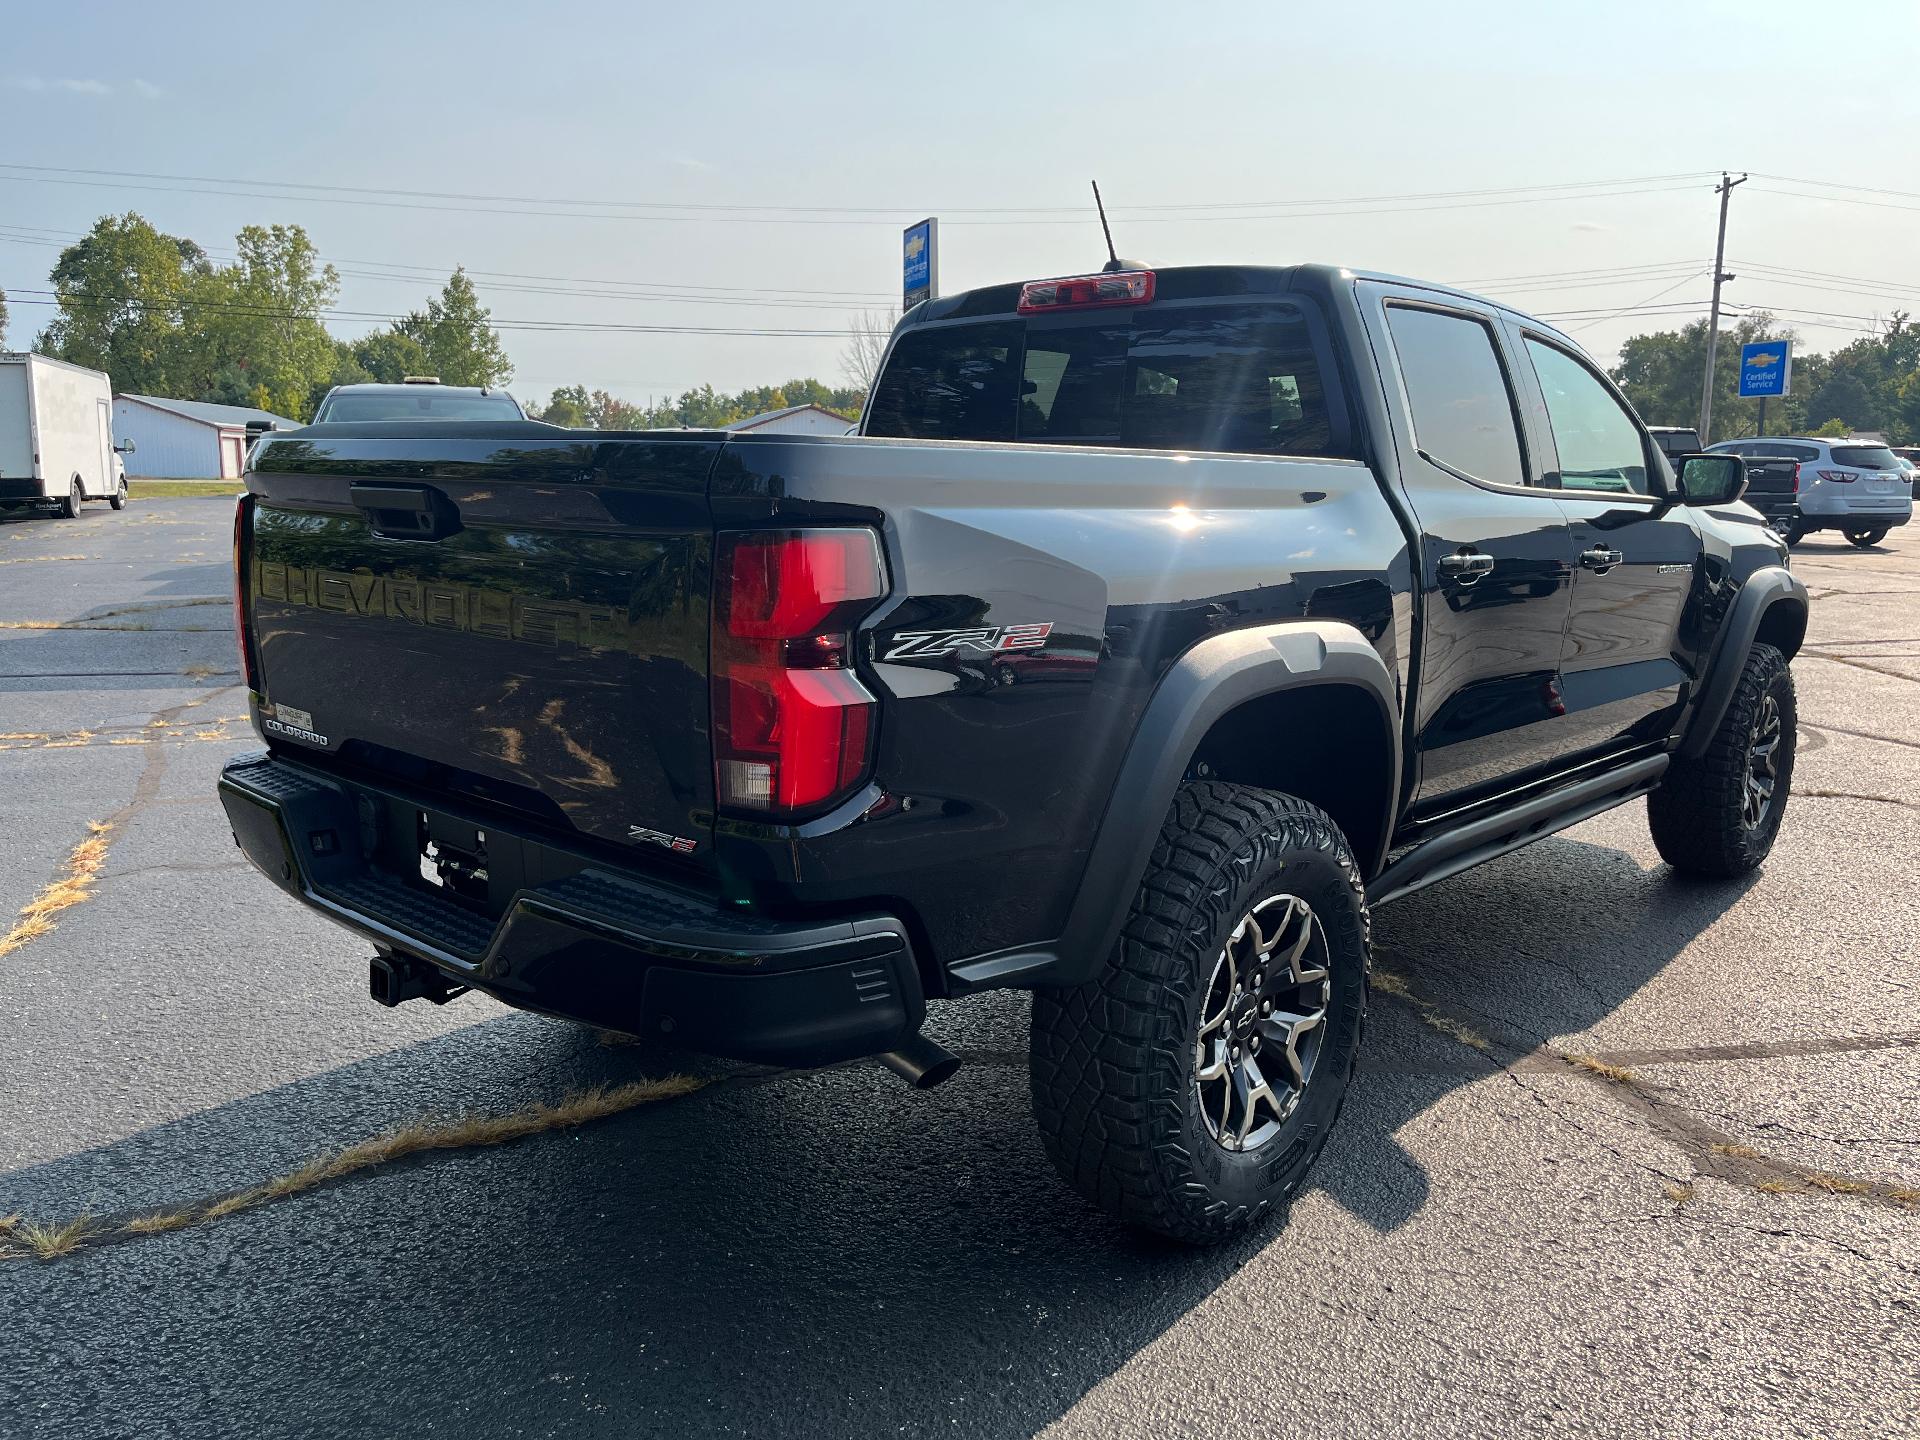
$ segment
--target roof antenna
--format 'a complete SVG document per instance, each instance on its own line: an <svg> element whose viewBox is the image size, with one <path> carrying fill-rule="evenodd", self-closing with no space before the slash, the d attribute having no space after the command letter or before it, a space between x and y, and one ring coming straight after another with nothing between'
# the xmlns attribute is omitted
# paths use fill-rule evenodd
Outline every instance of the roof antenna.
<svg viewBox="0 0 1920 1440"><path fill-rule="evenodd" d="M1121 260L1117 255L1098 186L1097 181L1090 181L1104 235L1109 252L1109 260L1103 267L1103 273L1111 273L1142 269L1138 262Z"/></svg>

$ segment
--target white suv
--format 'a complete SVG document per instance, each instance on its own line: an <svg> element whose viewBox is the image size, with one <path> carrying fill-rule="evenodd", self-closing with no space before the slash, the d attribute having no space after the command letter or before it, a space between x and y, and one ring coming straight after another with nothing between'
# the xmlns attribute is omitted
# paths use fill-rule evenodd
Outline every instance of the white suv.
<svg viewBox="0 0 1920 1440"><path fill-rule="evenodd" d="M1886 445L1798 437L1764 438L1715 443L1710 450L1756 453L1755 447L1764 447L1764 454L1794 459L1799 465L1797 512L1784 532L1790 545L1819 529L1840 530L1850 542L1862 548L1878 544L1892 528L1906 525L1912 517L1913 499L1907 473Z"/></svg>

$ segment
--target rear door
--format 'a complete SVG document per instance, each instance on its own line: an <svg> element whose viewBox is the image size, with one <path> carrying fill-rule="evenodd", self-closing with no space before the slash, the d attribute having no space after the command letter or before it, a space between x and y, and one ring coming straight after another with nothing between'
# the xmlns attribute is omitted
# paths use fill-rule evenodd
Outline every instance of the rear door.
<svg viewBox="0 0 1920 1440"><path fill-rule="evenodd" d="M1573 582L1573 541L1553 494L1527 484L1530 465L1519 419L1517 397L1490 313L1436 301L1425 292L1366 282L1359 288L1387 390L1401 397L1393 407L1402 482L1420 527L1425 620L1415 716L1419 771L1414 796L1414 818L1467 801L1473 791L1547 765L1564 747L1565 720L1558 671Z"/></svg>
<svg viewBox="0 0 1920 1440"><path fill-rule="evenodd" d="M114 490L112 418L110 402L100 398L96 403L97 436L98 440L97 470L88 476L89 493L103 498Z"/></svg>
<svg viewBox="0 0 1920 1440"><path fill-rule="evenodd" d="M261 730L275 749L479 806L505 807L551 835L634 847L653 858L711 849L670 845L675 838L704 842L713 824L707 681L710 532L705 480L721 441L699 434L599 441L536 437L521 425L322 425L254 448L246 599L259 674Z"/></svg>
<svg viewBox="0 0 1920 1440"><path fill-rule="evenodd" d="M1699 566L1702 544L1689 508L1662 503L1656 447L1611 385L1562 339L1514 325L1508 332L1521 358L1515 363L1529 395L1539 468L1534 478L1556 496L1570 523L1576 568L1561 669L1566 720L1560 739L1563 759L1614 745L1666 738L1689 674L1680 662L1679 623Z"/></svg>

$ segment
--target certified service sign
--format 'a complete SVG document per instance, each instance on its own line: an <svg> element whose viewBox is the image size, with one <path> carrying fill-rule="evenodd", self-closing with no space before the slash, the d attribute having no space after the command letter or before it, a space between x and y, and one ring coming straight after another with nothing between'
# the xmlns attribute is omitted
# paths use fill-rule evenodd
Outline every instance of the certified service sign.
<svg viewBox="0 0 1920 1440"><path fill-rule="evenodd" d="M929 218L906 228L903 233L903 308L910 308L921 301L932 297L937 292L937 219Z"/></svg>
<svg viewBox="0 0 1920 1440"><path fill-rule="evenodd" d="M1743 398L1781 397L1789 393L1791 362L1790 342L1784 339L1750 343L1742 346L1737 394Z"/></svg>

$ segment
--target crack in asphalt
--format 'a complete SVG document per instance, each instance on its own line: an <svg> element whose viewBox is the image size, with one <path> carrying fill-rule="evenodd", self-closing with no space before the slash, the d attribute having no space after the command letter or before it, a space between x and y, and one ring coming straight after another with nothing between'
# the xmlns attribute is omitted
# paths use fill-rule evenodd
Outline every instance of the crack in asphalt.
<svg viewBox="0 0 1920 1440"><path fill-rule="evenodd" d="M1860 738L1909 748L1920 749L1920 741L1910 740L1842 727L1822 722L1813 722L1801 718L1798 723L1802 728L1817 732L1845 735L1854 738Z"/></svg>

